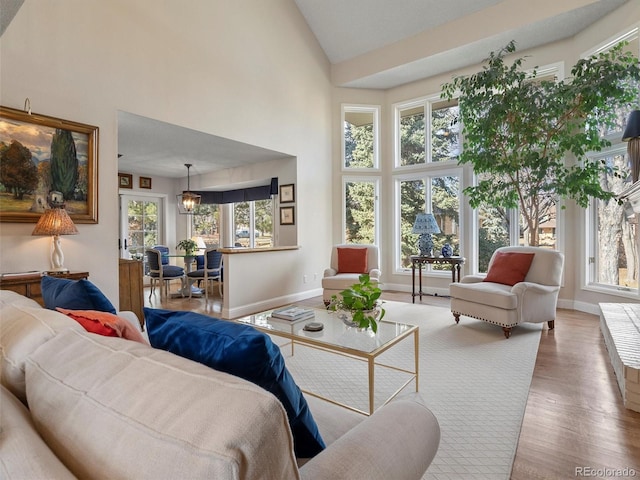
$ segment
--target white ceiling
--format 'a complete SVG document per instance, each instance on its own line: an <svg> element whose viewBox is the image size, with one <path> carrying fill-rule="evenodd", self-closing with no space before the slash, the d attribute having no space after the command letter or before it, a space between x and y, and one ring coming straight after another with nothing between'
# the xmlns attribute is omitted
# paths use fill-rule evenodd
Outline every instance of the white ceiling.
<svg viewBox="0 0 640 480"><path fill-rule="evenodd" d="M193 165L190 169L191 176L229 168L289 157L289 155L186 128L125 112L118 112L118 137L119 159L119 172L133 173L173 178L187 177L187 169L184 165L189 163Z"/></svg>
<svg viewBox="0 0 640 480"><path fill-rule="evenodd" d="M482 62L490 52L498 50L514 39L519 50L524 50L571 37L629 0L559 0L555 2L537 0L294 0L333 65L334 83L344 87L386 89ZM355 70L363 73L340 76L343 70ZM368 68L375 63L376 69Z"/></svg>
<svg viewBox="0 0 640 480"><path fill-rule="evenodd" d="M332 77L337 85L359 88L387 89L420 79L480 63L492 51L496 51L514 39L519 51L571 37L628 0L456 0L294 0L332 64ZM123 112L119 114L119 171L169 177L186 177L185 163L193 163L192 176L230 167L280 158L286 155ZM470 22L481 27L462 30Z"/></svg>

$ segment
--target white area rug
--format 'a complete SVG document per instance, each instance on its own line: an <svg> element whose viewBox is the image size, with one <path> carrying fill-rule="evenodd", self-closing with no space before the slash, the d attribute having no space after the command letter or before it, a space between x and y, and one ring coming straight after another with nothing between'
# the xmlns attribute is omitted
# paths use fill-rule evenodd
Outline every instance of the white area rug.
<svg viewBox="0 0 640 480"><path fill-rule="evenodd" d="M436 416L441 428L441 441L437 455L423 478L428 480L479 479L493 480L509 478L517 444L535 362L542 324L523 324L513 329L510 339L505 338L500 327L465 317L456 325L449 310L445 308L388 301L386 319L420 326L419 389L426 403ZM282 349L289 369L300 387L365 410L368 404L366 363L313 349L296 345L293 357L289 346ZM376 406L380 405L402 384L406 374L388 369L376 368ZM379 361L408 369L413 367L413 335L381 356ZM411 382L404 391L414 391L415 385Z"/></svg>

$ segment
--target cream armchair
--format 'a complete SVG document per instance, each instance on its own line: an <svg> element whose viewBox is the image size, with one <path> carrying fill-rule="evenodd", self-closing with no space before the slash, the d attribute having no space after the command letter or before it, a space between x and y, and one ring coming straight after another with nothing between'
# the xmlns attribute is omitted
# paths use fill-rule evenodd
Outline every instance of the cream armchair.
<svg viewBox="0 0 640 480"><path fill-rule="evenodd" d="M359 275L363 273L368 273L372 281L379 282L381 274L379 267L379 251L377 245L351 244L339 244L332 247L330 267L324 270L322 281L324 304L328 305L332 295L337 294L343 290L358 282ZM353 271L360 268L347 268L354 265L353 261L345 262L345 260L354 260L345 258L344 253L351 253L341 249L366 249L366 265L363 265L361 261L358 266L363 266L362 271ZM343 271L340 271L340 261L342 260ZM339 248L344 255L339 256Z"/></svg>
<svg viewBox="0 0 640 480"><path fill-rule="evenodd" d="M479 275L469 275L464 277L461 282L450 284L451 308L456 323L458 323L461 315L471 317L501 326L506 337L510 337L512 328L520 323L527 322L535 323L548 322L549 329L553 329L556 312L557 299L561 284L564 256L558 251L537 247L501 247L494 252L489 264L489 274L499 252L533 253L534 257L524 279L512 285L483 281L486 277Z"/></svg>

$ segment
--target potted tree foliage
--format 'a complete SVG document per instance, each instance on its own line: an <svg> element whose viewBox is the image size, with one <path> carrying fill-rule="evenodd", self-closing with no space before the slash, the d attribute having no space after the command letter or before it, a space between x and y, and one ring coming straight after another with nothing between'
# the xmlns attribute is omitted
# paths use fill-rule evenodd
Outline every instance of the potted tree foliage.
<svg viewBox="0 0 640 480"><path fill-rule="evenodd" d="M637 58L625 50L622 43L607 51L577 62L567 79L558 81L538 79L536 69L528 73L522 70L524 59L519 57L508 66L504 57L516 51L513 41L497 53L491 53L482 71L469 76L461 76L444 85L441 96L449 100L458 97L462 124L463 150L459 158L460 164L471 164L478 177L477 185L465 188L464 192L474 209L482 205L505 209L519 208L524 221L529 245L539 245L539 221L551 216L559 198L572 199L580 206L587 207L591 197L606 200L614 198L617 193L603 189L601 175L619 175L615 167L587 156L588 152L599 151L611 144L600 133L601 128L614 128L621 110L636 103L640 73ZM567 154L573 154L575 162L567 162Z"/></svg>
<svg viewBox="0 0 640 480"><path fill-rule="evenodd" d="M332 295L331 300L327 308L329 310L342 312L343 316L342 320L349 326L356 326L363 329L371 328L371 330L377 334L378 324L382 319L386 312L382 305L383 301L379 300L382 292L378 286L377 282L371 282L369 274L363 274L359 276L359 282L344 290L338 295Z"/></svg>

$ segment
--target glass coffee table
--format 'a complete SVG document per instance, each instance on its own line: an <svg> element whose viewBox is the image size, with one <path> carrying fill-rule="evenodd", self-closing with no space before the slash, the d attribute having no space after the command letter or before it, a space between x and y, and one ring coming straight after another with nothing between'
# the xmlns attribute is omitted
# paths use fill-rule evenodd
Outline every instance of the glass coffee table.
<svg viewBox="0 0 640 480"><path fill-rule="evenodd" d="M345 325L336 314L322 309L314 309L315 318L291 321L271 317L271 310L236 319L234 321L251 325L264 332L287 339L291 347L291 354L294 355L296 344L318 349L335 354L342 355L367 362L368 366L368 396L369 410L365 411L325 397L310 391L302 390L308 394L366 415L372 414L374 410L375 384L375 367L387 368L409 374L408 379L385 400L385 405L413 381L417 392L419 387L418 383L419 361L419 330L417 326L389 321L388 312L383 321L378 323L378 332L374 335L371 330L363 331ZM397 345L413 334L414 352L413 370L376 362L376 360L381 354ZM310 322L323 324L322 331L308 331L303 328Z"/></svg>

